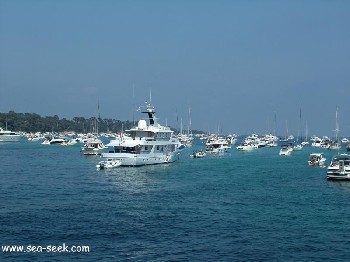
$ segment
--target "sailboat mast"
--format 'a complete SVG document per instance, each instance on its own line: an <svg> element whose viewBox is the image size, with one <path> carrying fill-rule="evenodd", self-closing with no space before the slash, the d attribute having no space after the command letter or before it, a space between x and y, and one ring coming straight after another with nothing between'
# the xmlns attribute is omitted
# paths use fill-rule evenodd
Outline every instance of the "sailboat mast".
<svg viewBox="0 0 350 262"><path fill-rule="evenodd" d="M176 109L176 124L177 132L179 132L179 118L177 108Z"/></svg>
<svg viewBox="0 0 350 262"><path fill-rule="evenodd" d="M189 106L189 124L188 131L188 135L190 135L191 125L191 109Z"/></svg>
<svg viewBox="0 0 350 262"><path fill-rule="evenodd" d="M180 126L181 124L180 130L181 135L183 132L183 128L182 117L180 120Z"/></svg>
<svg viewBox="0 0 350 262"><path fill-rule="evenodd" d="M100 119L99 104L99 100L98 98L97 109L97 116L95 124L95 129L97 136L99 133L98 120Z"/></svg>
<svg viewBox="0 0 350 262"><path fill-rule="evenodd" d="M338 115L338 105L336 108L336 127L335 132L336 138L336 142L338 142L338 136L339 130Z"/></svg>
<svg viewBox="0 0 350 262"><path fill-rule="evenodd" d="M306 128L305 141L308 141L308 123L306 120Z"/></svg>
<svg viewBox="0 0 350 262"><path fill-rule="evenodd" d="M298 136L297 140L299 143L299 137L301 142L302 139L300 138L302 137L301 132L301 120L302 116L301 112L301 108L300 106L299 119L299 123Z"/></svg>
<svg viewBox="0 0 350 262"><path fill-rule="evenodd" d="M276 123L277 125L277 116L275 111L274 116L274 135L277 136Z"/></svg>
<svg viewBox="0 0 350 262"><path fill-rule="evenodd" d="M5 127L6 132L8 129L8 117L6 113Z"/></svg>
<svg viewBox="0 0 350 262"><path fill-rule="evenodd" d="M135 111L135 84L133 84L133 100L132 111L133 125L134 127L135 125L135 115L134 117Z"/></svg>

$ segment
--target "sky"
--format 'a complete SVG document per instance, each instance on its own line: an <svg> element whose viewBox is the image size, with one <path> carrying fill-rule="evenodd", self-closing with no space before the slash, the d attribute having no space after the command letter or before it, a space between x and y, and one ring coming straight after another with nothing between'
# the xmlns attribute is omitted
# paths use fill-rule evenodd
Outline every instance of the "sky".
<svg viewBox="0 0 350 262"><path fill-rule="evenodd" d="M90 117L96 116L98 103L101 117L127 120L138 119L142 117L135 109L150 99L156 108L160 123L180 128L180 118L186 129L191 115L192 129L215 132L243 134L275 132L279 135L305 133L307 127L309 135L334 135L337 107L340 136L350 137L350 15L350 0L264 0L149 0L145 1L91 0L0 0L0 112L14 111L24 113L35 113L45 116L56 115L70 119L76 116Z"/></svg>

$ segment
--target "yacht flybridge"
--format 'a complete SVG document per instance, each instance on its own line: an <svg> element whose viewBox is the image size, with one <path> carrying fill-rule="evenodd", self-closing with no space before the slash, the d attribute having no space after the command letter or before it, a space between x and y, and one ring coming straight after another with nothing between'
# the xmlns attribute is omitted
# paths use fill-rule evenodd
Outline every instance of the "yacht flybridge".
<svg viewBox="0 0 350 262"><path fill-rule="evenodd" d="M148 115L149 125L144 119L140 119L137 126L125 131L125 133L120 133L119 137L114 140L112 140L105 146L113 148L107 153L102 153L103 158L118 160L121 162L121 166L137 166L155 164L168 163L176 161L178 159L179 151L179 141L173 135L173 131L168 127L158 124L157 119L155 116L155 108L150 103L146 103L141 112Z"/></svg>

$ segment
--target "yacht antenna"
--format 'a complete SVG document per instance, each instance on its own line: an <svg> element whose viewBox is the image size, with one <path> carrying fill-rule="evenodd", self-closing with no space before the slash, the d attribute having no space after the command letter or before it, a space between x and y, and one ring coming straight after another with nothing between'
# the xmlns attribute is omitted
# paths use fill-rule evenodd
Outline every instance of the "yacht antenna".
<svg viewBox="0 0 350 262"><path fill-rule="evenodd" d="M150 87L149 101L150 105L152 102L152 90Z"/></svg>

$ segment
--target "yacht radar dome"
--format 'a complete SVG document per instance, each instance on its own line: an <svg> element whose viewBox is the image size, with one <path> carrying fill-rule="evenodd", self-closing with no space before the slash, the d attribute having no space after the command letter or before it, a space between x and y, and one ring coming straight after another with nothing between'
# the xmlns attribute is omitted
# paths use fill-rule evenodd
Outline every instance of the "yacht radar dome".
<svg viewBox="0 0 350 262"><path fill-rule="evenodd" d="M143 129L147 129L147 125L146 120L139 120L138 125L138 129L145 130Z"/></svg>

